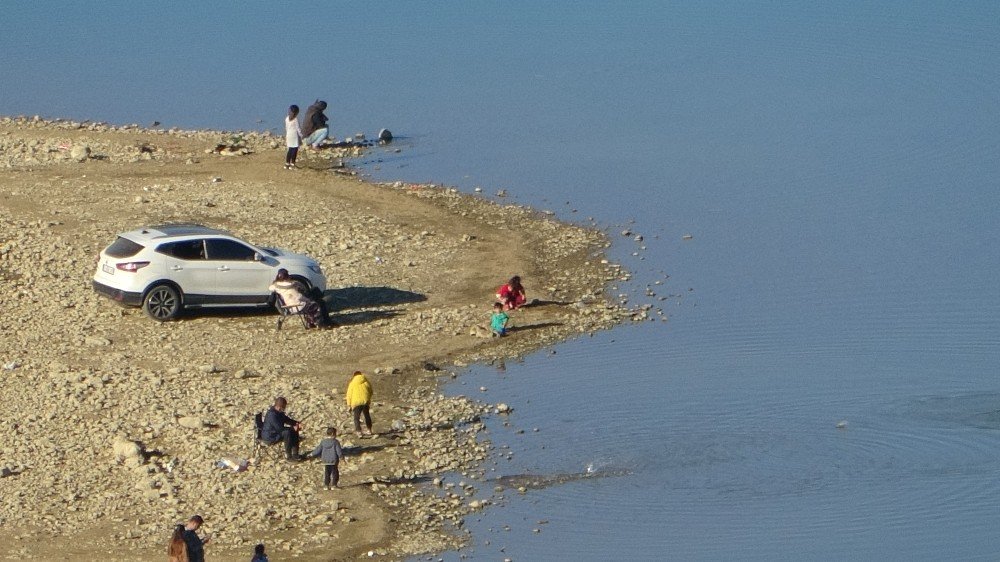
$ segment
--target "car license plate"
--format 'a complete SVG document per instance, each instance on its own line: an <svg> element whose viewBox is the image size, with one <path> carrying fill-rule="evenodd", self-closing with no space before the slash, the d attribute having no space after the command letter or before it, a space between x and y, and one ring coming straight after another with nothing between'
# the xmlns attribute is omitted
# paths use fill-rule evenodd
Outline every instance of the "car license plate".
<svg viewBox="0 0 1000 562"><path fill-rule="evenodd" d="M102 264L102 270L106 273L110 275L113 275L115 271L114 267L110 266L109 264L105 263L106 264Z"/></svg>

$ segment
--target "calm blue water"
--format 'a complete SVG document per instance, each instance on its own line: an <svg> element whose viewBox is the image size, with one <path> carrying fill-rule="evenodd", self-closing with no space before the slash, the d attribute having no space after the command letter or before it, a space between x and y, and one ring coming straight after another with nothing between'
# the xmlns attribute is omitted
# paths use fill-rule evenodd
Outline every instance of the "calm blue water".
<svg viewBox="0 0 1000 562"><path fill-rule="evenodd" d="M618 240L612 255L635 271L635 282L612 291L662 306L669 319L582 338L514 364L475 367L450 389L514 405L510 429L494 424L490 438L515 452L489 475L628 469L629 476L586 480L530 492L469 521L473 547L445 558L538 560L677 559L993 559L1000 520L1000 290L1000 226L1000 3L903 2L867 3L648 2L539 4L526 2L363 4L251 4L249 8L183 3L164 8L120 3L5 6L0 48L7 78L0 86L0 111L186 127L245 129L279 127L286 105L326 98L337 136L387 127L404 138L401 153L375 154L365 166L376 178L445 183L492 193L505 187L515 200L555 211L568 220L596 219ZM617 234L626 227L645 236L645 247Z"/></svg>

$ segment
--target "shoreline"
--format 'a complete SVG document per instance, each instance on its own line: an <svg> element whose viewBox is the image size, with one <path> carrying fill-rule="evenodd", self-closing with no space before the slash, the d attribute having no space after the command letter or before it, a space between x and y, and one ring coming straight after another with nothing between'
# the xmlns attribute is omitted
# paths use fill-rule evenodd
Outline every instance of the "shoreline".
<svg viewBox="0 0 1000 562"><path fill-rule="evenodd" d="M283 142L269 133L242 133L243 147L227 155L206 151L233 136L228 132L157 130L70 121L0 117L0 273L6 282L0 304L15 321L4 323L1 353L5 381L0 397L12 404L10 418L25 420L2 450L1 464L10 474L0 480L0 517L6 557L48 559L74 553L140 560L161 554L172 523L198 511L216 540L208 549L213 560L243 559L261 539L275 555L311 560L350 559L369 552L390 559L457 548L465 539L460 520L490 502L472 499L474 488L484 486L482 462L490 453L481 418L497 414L498 406L438 395L440 377L451 368L527 354L552 344L644 316L612 301L605 289L625 272L605 259L608 237L594 229L567 224L520 205L503 205L445 187L398 182L372 183L330 173L332 160L351 156L340 152L300 152L303 170L282 171ZM273 244L317 257L327 273L331 311L342 326L330 332L309 332L289 326L276 334L270 312L227 310L201 312L161 325L92 293L88 285L95 255L120 230L179 220L209 223L259 243ZM265 408L276 394L288 396L292 415L309 417L302 448L308 450L326 423L347 429L342 396L349 374L358 368L369 374L375 388L375 439L342 439L353 452L342 467L344 490L318 491L319 465L258 460L251 471L236 474L213 467L220 456L249 453L250 413ZM516 314L514 335L499 341L472 335L486 322L494 288L512 273L520 273L537 304ZM141 442L146 450L161 453L129 464L115 459L110 444L116 437ZM434 487L434 479L447 472L463 474L470 488ZM199 429L182 428L176 420L194 417L204 422ZM15 515L26 510L40 516L26 525ZM66 469L78 471L68 482L51 475Z"/></svg>

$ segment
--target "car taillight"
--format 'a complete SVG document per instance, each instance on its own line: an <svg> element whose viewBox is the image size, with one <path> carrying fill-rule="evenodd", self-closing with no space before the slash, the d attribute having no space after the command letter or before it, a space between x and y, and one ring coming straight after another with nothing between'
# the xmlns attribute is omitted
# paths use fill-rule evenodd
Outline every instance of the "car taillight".
<svg viewBox="0 0 1000 562"><path fill-rule="evenodd" d="M115 267L119 270L130 272L134 272L150 264L150 262L146 261L142 261L138 262L131 262L117 263Z"/></svg>

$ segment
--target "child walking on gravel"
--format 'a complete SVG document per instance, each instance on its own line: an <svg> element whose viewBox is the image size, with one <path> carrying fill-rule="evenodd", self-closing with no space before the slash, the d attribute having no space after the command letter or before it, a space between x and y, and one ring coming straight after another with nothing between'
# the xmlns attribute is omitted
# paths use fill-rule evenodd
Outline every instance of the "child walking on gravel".
<svg viewBox="0 0 1000 562"><path fill-rule="evenodd" d="M328 427L326 431L327 437L323 439L317 447L309 455L313 457L320 457L324 465L324 489L329 490L332 488L337 488L339 483L339 463L343 456L343 451L340 443L337 439L337 430L333 427Z"/></svg>
<svg viewBox="0 0 1000 562"><path fill-rule="evenodd" d="M286 143L287 149L286 156L285 169L292 169L296 167L297 153L302 138L302 134L298 119L299 107L296 105L291 105L285 120Z"/></svg>

